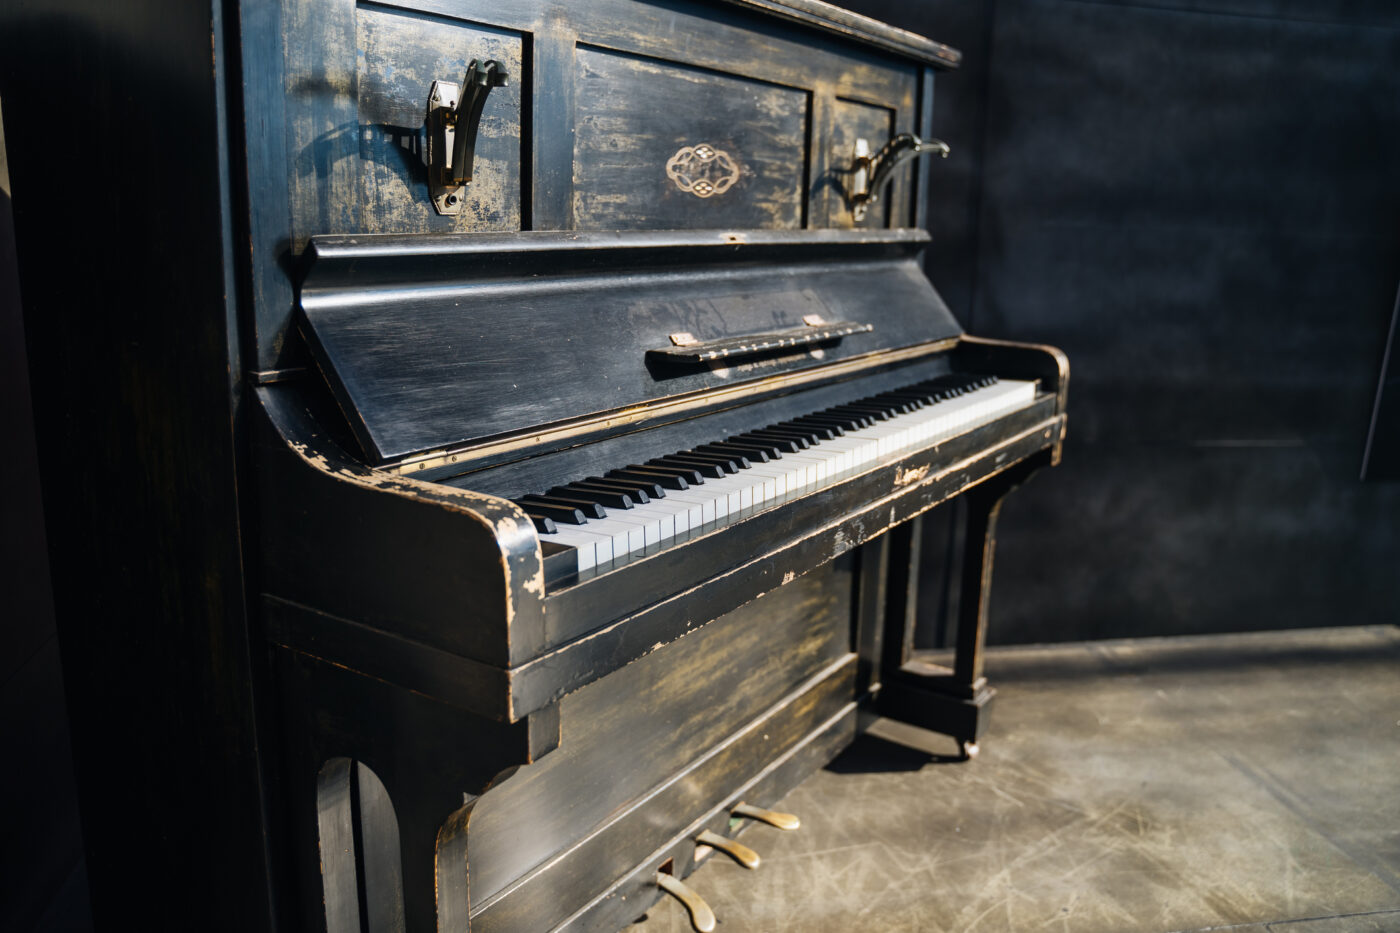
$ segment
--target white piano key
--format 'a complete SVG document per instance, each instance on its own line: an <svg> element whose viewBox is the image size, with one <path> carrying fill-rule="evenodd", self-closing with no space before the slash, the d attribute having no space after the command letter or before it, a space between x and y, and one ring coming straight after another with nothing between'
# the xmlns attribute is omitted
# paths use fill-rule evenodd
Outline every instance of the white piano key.
<svg viewBox="0 0 1400 933"><path fill-rule="evenodd" d="M668 490L666 499L685 503L696 506L700 511L698 522L692 514L691 526L692 530L698 526L714 522L717 516L715 502L703 493L708 483L699 486L695 486L685 490Z"/></svg>

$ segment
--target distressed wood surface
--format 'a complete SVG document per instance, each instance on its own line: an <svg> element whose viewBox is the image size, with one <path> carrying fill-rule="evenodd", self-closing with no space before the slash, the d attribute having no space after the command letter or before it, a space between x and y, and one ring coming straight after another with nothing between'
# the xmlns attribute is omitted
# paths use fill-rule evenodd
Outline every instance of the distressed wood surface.
<svg viewBox="0 0 1400 933"><path fill-rule="evenodd" d="M903 205L903 177L908 174L909 168L901 168L889 188L880 194L880 200L860 222L855 221L852 212L846 209L845 200L852 182L848 159L854 156L857 139L865 139L872 153L878 152L881 146L894 136L898 111L889 106L837 97L833 104L832 129L827 139L829 169L816 183L827 204L827 212L831 225L837 227L886 227L894 213L890 205Z"/></svg>
<svg viewBox="0 0 1400 933"><path fill-rule="evenodd" d="M646 405L661 399L956 336L960 330L917 265L920 238L906 234L864 237L664 235L618 240L606 237L478 238L469 251L412 238L316 240L316 261L303 288L302 305L315 357L370 459L385 461L609 410ZM671 346L669 334L688 331L703 341L801 327L810 314L875 326L813 352L786 353L722 366L678 366L647 360L647 351Z"/></svg>
<svg viewBox="0 0 1400 933"><path fill-rule="evenodd" d="M802 225L805 203L804 185L808 164L808 93L753 81L741 76L581 47L577 55L576 120L574 164L575 223L579 229L797 228ZM707 144L732 163L739 179L731 186L706 198L682 189L667 173L668 162L684 148Z"/></svg>
<svg viewBox="0 0 1400 933"><path fill-rule="evenodd" d="M288 342L290 273L310 236L337 233L696 228L788 229L852 225L844 188L857 133L840 120L859 111L837 103L838 98L888 110L893 116L870 143L877 149L892 132L919 131L922 119L917 107L924 66L721 3L606 0L568 6L536 0L477 5L428 0L380 5L349 0L284 0L279 16L247 14L244 25L252 45L244 79L258 144L249 150L248 181L259 194L253 225L256 369L270 373L304 363L297 341ZM438 216L429 203L424 162L424 115L433 80L459 80L472 58L500 60L511 74L509 86L492 91L483 112L475 177L460 215ZM702 199L679 190L666 173L666 162L684 147L703 143L725 151L739 167L739 182L722 194ZM905 184L897 180L886 208L866 225L905 224L911 213ZM850 36L851 23L835 31Z"/></svg>
<svg viewBox="0 0 1400 933"><path fill-rule="evenodd" d="M805 578L720 619L702 636L676 642L561 701L561 747L486 794L473 822L483 866L472 878L472 900L477 904L501 892L513 880L578 841L726 739L802 683L847 654L852 586L849 561L842 561L830 573ZM669 817L655 815L566 873L591 879L599 891L655 848L655 829L642 827L662 817L679 829L694 816L677 811ZM724 786L740 775L725 772L710 779Z"/></svg>
<svg viewBox="0 0 1400 933"><path fill-rule="evenodd" d="M480 230L519 230L521 226L521 175L526 155L521 146L523 51L521 34L405 11L364 6L357 11L359 161L362 168L361 231L368 233L442 232ZM460 85L470 60L498 60L510 77L506 86L490 92L478 129L473 182L465 189L462 212L442 217L435 212L429 196L426 165L425 92L437 79Z"/></svg>

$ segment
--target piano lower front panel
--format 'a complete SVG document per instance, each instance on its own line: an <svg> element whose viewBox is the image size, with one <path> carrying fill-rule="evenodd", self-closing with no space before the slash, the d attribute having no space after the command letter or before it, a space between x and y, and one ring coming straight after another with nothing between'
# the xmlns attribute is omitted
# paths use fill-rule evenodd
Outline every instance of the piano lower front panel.
<svg viewBox="0 0 1400 933"><path fill-rule="evenodd" d="M651 873L668 858L679 876L691 870L695 846L688 840L704 828L729 834L728 807L740 800L769 805L838 750L840 742L811 743L847 719L854 702L856 658L851 652L857 556L853 553L729 613L698 632L655 651L560 701L560 746L512 775L481 797L472 820L469 850L473 931L551 930L568 921L568 929L613 929L638 917L656 896Z"/></svg>

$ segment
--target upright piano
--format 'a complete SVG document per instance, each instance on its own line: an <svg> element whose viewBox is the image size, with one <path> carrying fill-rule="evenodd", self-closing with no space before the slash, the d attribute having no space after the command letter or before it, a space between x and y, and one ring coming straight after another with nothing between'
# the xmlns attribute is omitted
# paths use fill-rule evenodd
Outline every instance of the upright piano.
<svg viewBox="0 0 1400 933"><path fill-rule="evenodd" d="M214 15L216 51L229 52L219 90L221 203L236 316L230 348L252 709L273 915L289 930L612 931L627 925L663 895L681 898L701 931L716 919L685 878L707 856L756 864L764 832L801 830L779 801L879 714L952 735L973 756L994 694L981 671L996 517L1006 493L1061 455L1069 370L1057 349L967 336L924 274L926 191L948 146L935 139L934 74L958 65L956 50L812 0L284 0L228 5ZM968 504L954 660L947 666L915 646L922 514L957 496Z"/></svg>

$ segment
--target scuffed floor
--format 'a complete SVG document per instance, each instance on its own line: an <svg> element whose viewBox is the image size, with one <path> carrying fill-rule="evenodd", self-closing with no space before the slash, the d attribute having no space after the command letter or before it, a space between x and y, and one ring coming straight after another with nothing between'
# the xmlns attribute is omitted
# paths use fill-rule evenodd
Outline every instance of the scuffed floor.
<svg viewBox="0 0 1400 933"><path fill-rule="evenodd" d="M972 933L976 931L1192 931L1223 928L1240 933L1349 933L1400 930L1400 627L1377 626L994 650L987 671L1000 693L979 759L967 764L951 761L952 741L885 721L787 797L781 808L801 815L803 828L790 834L758 825L742 837L764 857L752 873L716 855L687 880L715 908L721 933ZM628 933L680 933L691 928L680 905L666 899Z"/></svg>

